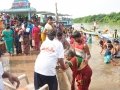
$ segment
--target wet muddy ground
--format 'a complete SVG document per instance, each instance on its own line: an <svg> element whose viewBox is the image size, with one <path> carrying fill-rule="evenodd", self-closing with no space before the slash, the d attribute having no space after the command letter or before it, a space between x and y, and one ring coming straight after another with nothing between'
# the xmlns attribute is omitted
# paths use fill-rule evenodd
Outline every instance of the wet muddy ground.
<svg viewBox="0 0 120 90"><path fill-rule="evenodd" d="M98 42L94 41L94 42L90 48L91 54L92 54L92 58L90 59L89 64L91 67L93 71L92 79L91 82L90 86L90 90L120 90L120 66L113 66L109 64L104 64L103 59L103 55L100 54L100 48L98 44ZM33 82L34 65L35 60L37 56L36 54L32 54L29 56L16 56L10 57L10 68L11 66L10 70L11 72L17 75L20 75L24 73L27 75L30 82ZM119 59L115 60L118 61L119 61Z"/></svg>

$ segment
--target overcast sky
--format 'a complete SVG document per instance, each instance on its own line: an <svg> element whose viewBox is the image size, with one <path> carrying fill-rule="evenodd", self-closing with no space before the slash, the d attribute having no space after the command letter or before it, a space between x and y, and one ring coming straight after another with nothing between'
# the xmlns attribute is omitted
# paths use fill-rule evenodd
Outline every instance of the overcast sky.
<svg viewBox="0 0 120 90"><path fill-rule="evenodd" d="M61 13L66 14L70 14L74 17L81 17L91 15L103 13L119 12L120 12L120 0L33 0L29 0L31 4L31 6L37 9L37 11L48 11L55 12L55 2L57 1L58 5L58 12ZM9 9L11 7L12 3L15 0L0 0L0 10L3 9Z"/></svg>

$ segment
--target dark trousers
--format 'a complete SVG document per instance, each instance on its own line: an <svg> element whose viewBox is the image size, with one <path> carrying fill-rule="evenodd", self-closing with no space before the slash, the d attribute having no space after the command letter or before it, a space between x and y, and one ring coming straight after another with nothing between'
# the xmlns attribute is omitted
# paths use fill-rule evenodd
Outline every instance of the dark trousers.
<svg viewBox="0 0 120 90"><path fill-rule="evenodd" d="M30 41L30 47L33 48L32 42L32 38Z"/></svg>
<svg viewBox="0 0 120 90"><path fill-rule="evenodd" d="M49 88L49 90L58 90L58 85L56 76L46 76L39 74L35 72L34 73L34 84L35 90L39 90L38 89L46 84L48 84Z"/></svg>
<svg viewBox="0 0 120 90"><path fill-rule="evenodd" d="M16 54L22 53L21 42L16 42L16 46L15 44L16 48Z"/></svg>

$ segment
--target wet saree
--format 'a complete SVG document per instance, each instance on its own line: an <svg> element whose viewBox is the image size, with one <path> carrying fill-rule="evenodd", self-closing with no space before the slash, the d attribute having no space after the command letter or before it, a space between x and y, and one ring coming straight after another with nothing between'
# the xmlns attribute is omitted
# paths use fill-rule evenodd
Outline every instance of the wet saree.
<svg viewBox="0 0 120 90"><path fill-rule="evenodd" d="M83 68L83 69L78 71L77 74L76 78L77 90L89 90L89 86L91 81L92 72L91 68L87 65L87 66Z"/></svg>
<svg viewBox="0 0 120 90"><path fill-rule="evenodd" d="M72 83L71 90L75 90L75 85L76 86L77 89L78 90L88 90L90 82L91 82L92 71L90 67L88 65L83 68L84 69L78 70L78 67L79 69L81 62L82 64L82 58L78 57L75 57L70 60L71 66L69 63L69 65L71 68L73 72L73 79ZM74 84L77 84L77 87L76 85Z"/></svg>

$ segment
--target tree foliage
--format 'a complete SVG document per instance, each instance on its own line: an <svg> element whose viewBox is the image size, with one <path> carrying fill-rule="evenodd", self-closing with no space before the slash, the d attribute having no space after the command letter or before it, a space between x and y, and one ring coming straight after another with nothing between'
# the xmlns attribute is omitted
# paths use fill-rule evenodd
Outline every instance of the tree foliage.
<svg viewBox="0 0 120 90"><path fill-rule="evenodd" d="M112 24L113 23L120 24L120 12L118 13L112 12L114 13L108 14L104 14L92 15L91 17L91 15L83 17L73 19L74 23L92 23L94 20L101 23L107 23Z"/></svg>

